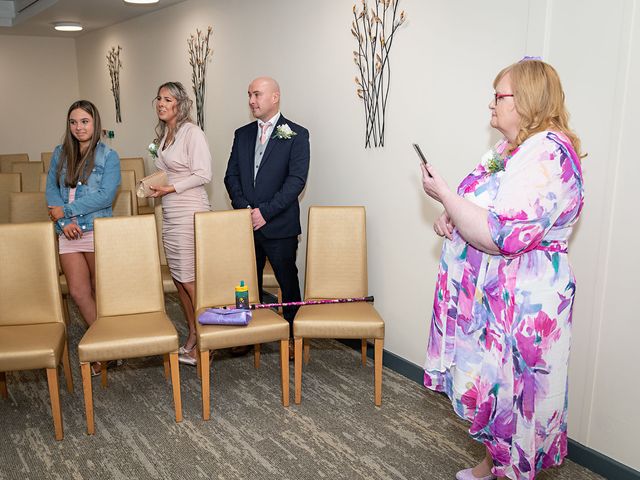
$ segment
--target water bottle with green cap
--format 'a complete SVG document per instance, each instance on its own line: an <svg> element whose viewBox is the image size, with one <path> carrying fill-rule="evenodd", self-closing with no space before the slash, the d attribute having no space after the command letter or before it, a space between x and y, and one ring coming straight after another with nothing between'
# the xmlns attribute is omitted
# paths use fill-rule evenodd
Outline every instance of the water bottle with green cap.
<svg viewBox="0 0 640 480"><path fill-rule="evenodd" d="M235 301L237 309L250 309L249 302L249 297L248 288L245 284L244 280L241 280L239 285L235 286Z"/></svg>

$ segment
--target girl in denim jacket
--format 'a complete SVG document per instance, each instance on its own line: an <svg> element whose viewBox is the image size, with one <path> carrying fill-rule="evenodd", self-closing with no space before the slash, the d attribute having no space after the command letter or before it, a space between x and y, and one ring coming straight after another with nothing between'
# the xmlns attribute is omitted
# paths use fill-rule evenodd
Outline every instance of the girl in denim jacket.
<svg viewBox="0 0 640 480"><path fill-rule="evenodd" d="M96 320L95 285L95 262L93 238L93 224L95 218L112 216L112 203L121 180L119 155L100 141L101 125L99 112L90 101L80 100L73 103L68 110L66 131L62 145L55 147L47 177L46 195L50 218L54 222L59 238L59 250L61 267L65 275L70 293L86 323L90 325ZM94 365L94 374L99 373L99 365Z"/></svg>

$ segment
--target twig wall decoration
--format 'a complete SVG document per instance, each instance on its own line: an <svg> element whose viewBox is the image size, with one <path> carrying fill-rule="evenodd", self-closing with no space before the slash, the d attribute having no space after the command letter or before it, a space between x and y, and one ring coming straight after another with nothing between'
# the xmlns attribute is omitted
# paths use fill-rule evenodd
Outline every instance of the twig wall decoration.
<svg viewBox="0 0 640 480"><path fill-rule="evenodd" d="M352 9L354 18L351 27L351 32L358 44L357 51L353 51L354 61L359 71L359 76L355 77L358 97L363 101L364 106L366 130L365 135L365 148L384 146L385 128L385 116L389 92L391 72L390 67L390 53L394 37L397 30L406 20L405 12L401 11L398 18L398 0L373 0L374 7L369 8L366 0L362 0L362 8L359 12L355 4Z"/></svg>
<svg viewBox="0 0 640 480"><path fill-rule="evenodd" d="M106 56L111 80L111 90L114 97L116 113L116 123L122 123L120 104L120 92L119 73L122 66L120 59L120 52L123 48L119 46L117 48L113 46Z"/></svg>
<svg viewBox="0 0 640 480"><path fill-rule="evenodd" d="M205 118L204 105L206 84L205 86L206 74L207 60L213 53L209 46L209 43L213 27L209 26L205 34L199 30L187 40L188 44L189 62L192 68L192 87L195 95L197 114L197 123L203 131L205 127Z"/></svg>

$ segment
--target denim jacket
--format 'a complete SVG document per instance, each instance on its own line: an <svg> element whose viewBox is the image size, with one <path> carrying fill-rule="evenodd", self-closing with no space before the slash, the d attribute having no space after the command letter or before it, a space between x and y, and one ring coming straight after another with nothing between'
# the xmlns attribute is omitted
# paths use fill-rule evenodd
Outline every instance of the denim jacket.
<svg viewBox="0 0 640 480"><path fill-rule="evenodd" d="M56 222L56 230L60 235L64 226L72 222L71 218L76 217L75 221L83 231L92 231L95 218L112 216L112 204L121 181L120 160L116 152L101 142L96 145L94 165L93 169L86 183L78 182L76 189L74 201L69 204L69 196L70 188L63 183L66 175L66 163L62 165L60 186L56 177L58 165L62 152L62 145L57 146L53 153L47 178L46 193L47 205L52 206L63 206L64 216Z"/></svg>

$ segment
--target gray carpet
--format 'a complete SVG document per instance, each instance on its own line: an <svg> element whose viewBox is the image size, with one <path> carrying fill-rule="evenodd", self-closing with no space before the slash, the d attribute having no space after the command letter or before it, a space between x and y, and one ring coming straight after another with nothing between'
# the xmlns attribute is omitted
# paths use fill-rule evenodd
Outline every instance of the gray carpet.
<svg viewBox="0 0 640 480"><path fill-rule="evenodd" d="M411 479L453 479L457 470L471 465L482 455L483 447L468 438L466 425L453 412L448 400L385 368L383 375L383 407L373 407L373 363L364 368L359 365L359 354L336 341L312 341L311 362L303 370L303 397L300 406L293 405L293 363L291 367L291 407L283 408L280 401L279 356L276 343L263 346L262 367L254 369L251 355L234 359L224 352L216 352L212 367L212 417L207 423L201 419L200 386L194 367L180 366L184 422L175 424L170 384L165 381L160 357L127 360L123 366L110 370L108 390L99 387L99 378L94 378L96 435L87 437L81 381L75 347L84 330L75 307L71 305L70 345L75 394L61 390L65 439L58 443L54 439L45 372L22 372L8 375L9 401L0 401L0 479ZM603 478L567 460L564 466L539 475L546 480ZM184 323L177 299L167 296L167 311L184 337Z"/></svg>

